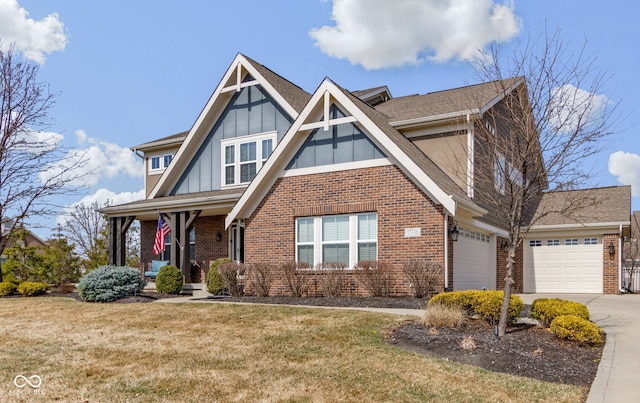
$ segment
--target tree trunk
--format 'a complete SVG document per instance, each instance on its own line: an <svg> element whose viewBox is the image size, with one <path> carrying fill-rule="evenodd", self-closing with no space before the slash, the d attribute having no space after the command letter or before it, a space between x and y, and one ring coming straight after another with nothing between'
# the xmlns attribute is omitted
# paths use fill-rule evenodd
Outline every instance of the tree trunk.
<svg viewBox="0 0 640 403"><path fill-rule="evenodd" d="M507 326L509 318L510 299L513 283L514 285L513 276L513 270L515 251L514 242L511 242L509 248L506 271L505 282L503 292L504 290L504 295L498 325L498 338L503 337L506 333Z"/></svg>

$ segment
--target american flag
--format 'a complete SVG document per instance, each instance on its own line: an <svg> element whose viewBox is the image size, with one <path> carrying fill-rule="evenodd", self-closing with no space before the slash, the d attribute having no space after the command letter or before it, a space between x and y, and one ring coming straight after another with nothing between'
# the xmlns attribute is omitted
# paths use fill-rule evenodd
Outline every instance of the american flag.
<svg viewBox="0 0 640 403"><path fill-rule="evenodd" d="M153 254L159 254L165 250L165 238L167 234L171 233L171 230L168 224L163 220L162 216L160 216L158 222L157 230L155 236L153 250Z"/></svg>

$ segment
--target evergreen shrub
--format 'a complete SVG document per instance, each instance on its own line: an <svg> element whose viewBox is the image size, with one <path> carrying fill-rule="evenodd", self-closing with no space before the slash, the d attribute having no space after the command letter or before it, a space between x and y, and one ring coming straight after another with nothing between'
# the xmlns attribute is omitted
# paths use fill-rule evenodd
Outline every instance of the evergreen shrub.
<svg viewBox="0 0 640 403"><path fill-rule="evenodd" d="M567 340L577 342L584 345L599 346L603 343L602 330L597 324L576 315L561 315L554 318L550 326L550 331L560 337Z"/></svg>
<svg viewBox="0 0 640 403"><path fill-rule="evenodd" d="M158 293L169 294L174 294L176 295L181 293L183 284L183 276L180 270L176 266L172 265L166 265L161 268L156 278L156 290Z"/></svg>
<svg viewBox="0 0 640 403"><path fill-rule="evenodd" d="M542 298L536 300L532 303L531 316L536 319L539 319L545 326L549 326L550 324L556 317L564 315L574 315L588 321L590 317L589 311L585 305L577 302L555 298L555 299Z"/></svg>
<svg viewBox="0 0 640 403"><path fill-rule="evenodd" d="M8 281L2 281L4 282L0 282L0 296L6 296L11 294L16 291L17 287L17 286L14 282Z"/></svg>
<svg viewBox="0 0 640 403"><path fill-rule="evenodd" d="M139 294L142 290L145 283L140 277L140 273L137 269L125 266L117 266L105 265L93 270L80 279L78 290L79 295L83 300L91 302L109 302L129 296Z"/></svg>
<svg viewBox="0 0 640 403"><path fill-rule="evenodd" d="M208 292L214 295L222 295L225 290L225 286L223 282L222 278L218 270L218 266L222 264L232 262L232 260L228 258L220 258L213 261L210 266L209 270L206 277L206 284Z"/></svg>
<svg viewBox="0 0 640 403"><path fill-rule="evenodd" d="M35 296L45 294L48 289L47 283L26 281L21 283L17 287L17 291L21 294L25 296Z"/></svg>
<svg viewBox="0 0 640 403"><path fill-rule="evenodd" d="M429 306L437 304L444 305L450 307L461 307L471 314L475 314L481 316L483 320L490 322L495 321L499 319L502 303L504 295L503 291L483 290L466 290L464 291L446 292L438 294L431 298L429 302ZM519 296L512 294L510 297L509 320L512 320L518 316L524 307L524 303Z"/></svg>

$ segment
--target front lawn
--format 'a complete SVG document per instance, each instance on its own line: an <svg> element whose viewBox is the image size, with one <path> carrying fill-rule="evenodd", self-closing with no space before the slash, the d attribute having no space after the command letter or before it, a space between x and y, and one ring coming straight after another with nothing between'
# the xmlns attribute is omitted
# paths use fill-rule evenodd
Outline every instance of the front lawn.
<svg viewBox="0 0 640 403"><path fill-rule="evenodd" d="M386 332L404 320L400 317L363 312L274 306L215 304L102 304L84 303L65 298L0 298L0 401L39 401L140 402L267 401L380 401L403 402L419 401L476 402L530 401L579 402L586 398L587 388L549 383L502 374L406 352L383 342ZM38 389L16 387L13 380L17 375L42 377L42 384Z"/></svg>

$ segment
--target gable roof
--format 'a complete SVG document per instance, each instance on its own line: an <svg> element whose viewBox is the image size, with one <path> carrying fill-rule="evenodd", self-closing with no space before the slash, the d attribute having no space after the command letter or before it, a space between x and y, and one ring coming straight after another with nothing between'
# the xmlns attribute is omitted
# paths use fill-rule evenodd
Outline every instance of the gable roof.
<svg viewBox="0 0 640 403"><path fill-rule="evenodd" d="M596 224L600 226L630 226L631 186L614 186L606 187L543 193L541 200L536 210L533 228L549 227L584 226L592 226Z"/></svg>
<svg viewBox="0 0 640 403"><path fill-rule="evenodd" d="M239 91L243 87L259 83L265 91L276 101L288 115L295 119L308 99L311 96L299 87L283 78L262 65L238 53L235 58L186 136L169 166L163 173L159 180L151 191L148 197L150 199L166 195L171 189L191 160L193 153L199 149L202 143L231 98L230 94ZM247 74L252 75L253 81L247 83L242 80Z"/></svg>
<svg viewBox="0 0 640 403"><path fill-rule="evenodd" d="M319 110L327 110L330 98L340 105L341 110L349 117L341 118L343 122L357 122L360 128L366 131L371 139L380 147L393 163L399 167L435 202L442 205L447 211L455 215L456 203L460 202L472 207L481 214L487 213L471 201L460 187L413 144L389 124L388 117L370 107L364 102L327 78L320 85L296 120L283 137L271 156L247 188L226 219L227 227L238 217L246 218L254 211L258 204L278 178L284 174L284 168L290 159L298 150L313 128L330 125L327 120L321 122L313 121L312 112ZM322 115L327 118L328 113Z"/></svg>
<svg viewBox="0 0 640 403"><path fill-rule="evenodd" d="M393 98L374 107L387 116L392 126L401 126L416 120L438 120L465 116L469 114L482 114L524 81L520 76L508 79L484 83L420 95L415 95Z"/></svg>

